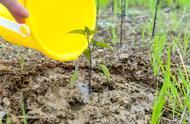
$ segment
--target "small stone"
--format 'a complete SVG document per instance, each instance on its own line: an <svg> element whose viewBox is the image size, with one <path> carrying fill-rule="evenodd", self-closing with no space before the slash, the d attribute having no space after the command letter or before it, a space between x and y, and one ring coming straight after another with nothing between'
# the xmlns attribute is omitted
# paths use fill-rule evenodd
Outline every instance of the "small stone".
<svg viewBox="0 0 190 124"><path fill-rule="evenodd" d="M9 107L11 103L10 102L8 98L6 97L4 97L2 101L3 102L3 106L8 107Z"/></svg>

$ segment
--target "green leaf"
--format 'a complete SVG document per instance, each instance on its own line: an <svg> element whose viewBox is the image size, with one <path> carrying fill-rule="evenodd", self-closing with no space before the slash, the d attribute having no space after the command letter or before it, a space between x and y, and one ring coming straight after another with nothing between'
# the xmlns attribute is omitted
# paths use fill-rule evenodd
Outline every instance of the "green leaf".
<svg viewBox="0 0 190 124"><path fill-rule="evenodd" d="M11 118L10 114L6 114L7 118L6 119L6 124L11 124ZM0 120L0 124L4 124L1 122Z"/></svg>
<svg viewBox="0 0 190 124"><path fill-rule="evenodd" d="M109 49L113 49L111 46L106 43L102 41L100 41L92 40L92 43L97 47Z"/></svg>
<svg viewBox="0 0 190 124"><path fill-rule="evenodd" d="M102 65L99 65L101 70L102 70L104 75L105 75L107 80L110 81L111 79L109 70L106 66L101 64Z"/></svg>
<svg viewBox="0 0 190 124"><path fill-rule="evenodd" d="M100 2L100 6L101 8L105 8L110 4L110 0L99 0Z"/></svg>
<svg viewBox="0 0 190 124"><path fill-rule="evenodd" d="M21 103L21 107L23 118L23 122L24 124L28 124L28 120L26 110L24 103L24 102Z"/></svg>
<svg viewBox="0 0 190 124"><path fill-rule="evenodd" d="M167 89L167 85L163 85L160 91L159 96L157 96L154 102L153 109L153 111L151 119L151 124L158 124L160 122L160 118L163 113L162 110L163 112L163 108L166 102L166 95ZM167 83L168 79L167 81L168 78L165 76L164 82Z"/></svg>
<svg viewBox="0 0 190 124"><path fill-rule="evenodd" d="M84 32L88 35L86 36L90 36L96 33L94 32L96 31L94 31L89 28L85 26Z"/></svg>
<svg viewBox="0 0 190 124"><path fill-rule="evenodd" d="M78 70L74 70L76 71L72 74L70 81L71 86L75 86L73 85L75 84L77 80L79 75L79 71Z"/></svg>
<svg viewBox="0 0 190 124"><path fill-rule="evenodd" d="M116 28L117 27L111 27L112 31L111 34L112 38L112 42L115 46L116 45L118 38L116 31L117 33Z"/></svg>
<svg viewBox="0 0 190 124"><path fill-rule="evenodd" d="M87 60L90 61L90 49L88 47L83 53Z"/></svg>
<svg viewBox="0 0 190 124"><path fill-rule="evenodd" d="M71 31L68 33L77 34L78 34L90 37L91 35L95 34L95 31L92 30L85 26L84 29L79 29Z"/></svg>
<svg viewBox="0 0 190 124"><path fill-rule="evenodd" d="M86 34L84 30L74 30L68 33L74 34L86 35L84 34Z"/></svg>

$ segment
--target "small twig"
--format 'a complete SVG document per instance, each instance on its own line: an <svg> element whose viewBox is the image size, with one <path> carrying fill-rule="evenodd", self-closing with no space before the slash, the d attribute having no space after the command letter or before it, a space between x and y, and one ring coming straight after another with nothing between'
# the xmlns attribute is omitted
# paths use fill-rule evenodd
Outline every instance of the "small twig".
<svg viewBox="0 0 190 124"><path fill-rule="evenodd" d="M183 67L186 77L187 80L189 81L188 73L186 67L182 56L178 47L177 46L177 51L179 55L181 63Z"/></svg>
<svg viewBox="0 0 190 124"><path fill-rule="evenodd" d="M159 0L156 1L156 6L155 11L154 20L152 32L152 38L154 38L155 34L156 24L158 11Z"/></svg>

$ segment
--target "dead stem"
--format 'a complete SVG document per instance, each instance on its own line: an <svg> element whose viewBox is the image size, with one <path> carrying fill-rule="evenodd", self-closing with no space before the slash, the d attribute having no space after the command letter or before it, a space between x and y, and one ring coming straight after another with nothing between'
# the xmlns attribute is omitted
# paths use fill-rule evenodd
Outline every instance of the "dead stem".
<svg viewBox="0 0 190 124"><path fill-rule="evenodd" d="M183 123L183 119L185 115L187 108L187 106L185 106L182 114L181 117L179 124L182 124Z"/></svg>
<svg viewBox="0 0 190 124"><path fill-rule="evenodd" d="M158 10L159 0L157 0L156 3L156 7L155 11L154 20L152 32L152 38L154 38L155 34L156 25L157 17Z"/></svg>
<svg viewBox="0 0 190 124"><path fill-rule="evenodd" d="M180 52L179 48L177 48L177 51L179 55L181 63L183 67L187 80L189 81L188 73L185 65L184 62L183 58Z"/></svg>
<svg viewBox="0 0 190 124"><path fill-rule="evenodd" d="M123 41L123 26L125 14L126 4L125 0L121 0L121 19L120 32L120 47L122 47Z"/></svg>

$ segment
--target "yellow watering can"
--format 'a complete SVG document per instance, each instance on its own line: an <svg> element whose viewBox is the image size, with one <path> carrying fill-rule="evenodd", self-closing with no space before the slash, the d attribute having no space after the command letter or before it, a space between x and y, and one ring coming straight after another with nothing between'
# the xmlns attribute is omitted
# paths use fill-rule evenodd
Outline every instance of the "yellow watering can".
<svg viewBox="0 0 190 124"><path fill-rule="evenodd" d="M84 36L76 34L70 34L69 32L74 31L72 30L82 29L86 26L93 30L95 28L96 20L96 9L95 0L19 0L19 2L25 6L28 10L30 14L29 18L27 19L25 24L18 24L6 8L2 5L0 5L0 35L8 41L12 43L16 44L35 49L41 52L50 58L62 61L65 61L77 59L83 52L87 47L88 44L86 39Z"/></svg>

